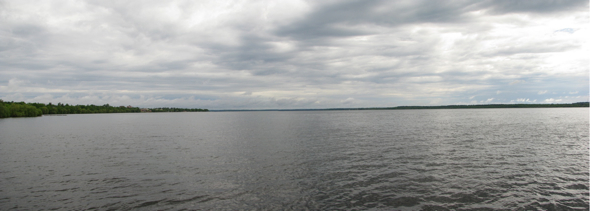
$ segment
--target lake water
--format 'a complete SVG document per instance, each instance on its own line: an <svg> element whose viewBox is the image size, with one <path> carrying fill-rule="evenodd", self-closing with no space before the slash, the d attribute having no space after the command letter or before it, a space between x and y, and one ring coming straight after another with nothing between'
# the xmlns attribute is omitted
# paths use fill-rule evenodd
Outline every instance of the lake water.
<svg viewBox="0 0 590 211"><path fill-rule="evenodd" d="M127 210L131 209L162 210L349 210L353 209L376 210L589 210L589 108L537 108L528 109L397 110L381 111L316 111L98 114L89 114L0 119L0 210Z"/></svg>

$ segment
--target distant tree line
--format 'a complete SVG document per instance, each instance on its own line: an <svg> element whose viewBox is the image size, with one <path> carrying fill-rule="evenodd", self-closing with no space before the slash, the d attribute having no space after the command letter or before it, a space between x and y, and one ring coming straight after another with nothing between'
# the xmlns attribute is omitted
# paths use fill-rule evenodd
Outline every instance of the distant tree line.
<svg viewBox="0 0 590 211"><path fill-rule="evenodd" d="M51 103L45 104L41 103L9 102L5 102L0 99L0 118L13 117L34 117L46 114L74 114L97 113L119 113L142 112L141 108L129 106L110 106L108 103L101 106L93 105L72 105L59 103L56 105ZM206 109L194 109L172 108L156 108L154 109L143 109L143 111L160 112L198 112L209 111Z"/></svg>
<svg viewBox="0 0 590 211"><path fill-rule="evenodd" d="M171 107L173 108L166 107L162 107L160 108L155 108L149 109L149 111L154 112L204 112L208 111L208 109L192 108L177 108Z"/></svg>
<svg viewBox="0 0 590 211"><path fill-rule="evenodd" d="M564 104L490 104L468 105L457 105L435 106L401 106L390 108L385 109L453 109L476 108L532 108L555 107L589 107L589 102L576 102L578 103Z"/></svg>
<svg viewBox="0 0 590 211"><path fill-rule="evenodd" d="M577 103L561 104L487 104L465 105L454 105L432 106L408 106L386 107L364 108L344 108L326 109L329 110L388 110L411 109L460 109L483 108L538 108L561 107L588 107L590 106L589 102L575 102Z"/></svg>

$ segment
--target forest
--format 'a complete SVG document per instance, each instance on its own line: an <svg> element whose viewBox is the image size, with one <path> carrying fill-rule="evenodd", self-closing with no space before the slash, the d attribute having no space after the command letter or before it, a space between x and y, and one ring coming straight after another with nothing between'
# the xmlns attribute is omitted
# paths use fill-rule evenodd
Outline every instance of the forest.
<svg viewBox="0 0 590 211"><path fill-rule="evenodd" d="M186 108L163 107L161 108L152 108L147 110L147 112L201 112L208 111L208 109L192 108L194 109Z"/></svg>
<svg viewBox="0 0 590 211"><path fill-rule="evenodd" d="M129 106L112 106L108 104L101 105L72 105L59 103L55 104L50 103L46 104L41 103L9 102L5 102L0 99L0 118L15 117L32 117L41 116L47 114L75 114L98 113L120 113L143 112L205 112L209 109L171 108L156 108L152 109L146 108L141 108Z"/></svg>
<svg viewBox="0 0 590 211"><path fill-rule="evenodd" d="M328 109L331 110L393 110L416 109L467 109L490 108L552 108L575 107L590 107L589 102L578 102L574 103L570 103L550 104L486 104L464 105L452 105L430 106L408 106L386 107L362 108L352 108L354 109L346 108L342 108Z"/></svg>
<svg viewBox="0 0 590 211"><path fill-rule="evenodd" d="M564 104L490 104L468 105L457 105L435 106L401 106L390 108L382 108L385 109L453 109L476 108L540 108L563 107L589 107L589 102L576 102L578 103Z"/></svg>

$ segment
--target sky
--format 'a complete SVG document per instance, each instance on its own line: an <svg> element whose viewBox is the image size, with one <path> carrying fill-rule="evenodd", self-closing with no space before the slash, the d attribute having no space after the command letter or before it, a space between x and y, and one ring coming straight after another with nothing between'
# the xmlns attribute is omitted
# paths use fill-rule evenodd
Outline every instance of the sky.
<svg viewBox="0 0 590 211"><path fill-rule="evenodd" d="M224 109L279 109L312 108L390 107L394 106L517 103L567 103L588 101L590 62L588 41L590 18L589 1L538 0L532 1L495 0L491 1L451 0L446 1L412 0L307 1L297 0L265 1L120 1L116 0L54 1L0 0L0 100L49 103L130 105L138 107L170 107Z"/></svg>

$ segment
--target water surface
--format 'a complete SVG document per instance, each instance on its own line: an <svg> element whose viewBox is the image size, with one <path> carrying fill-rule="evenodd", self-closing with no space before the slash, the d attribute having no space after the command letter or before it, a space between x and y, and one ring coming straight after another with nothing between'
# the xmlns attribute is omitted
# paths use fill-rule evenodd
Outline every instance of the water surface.
<svg viewBox="0 0 590 211"><path fill-rule="evenodd" d="M385 111L315 111L103 114L89 114L0 119L0 210L121 210L138 209L161 210L253 210L332 210L336 209L411 210L475 210L479 209L532 210L589 210L589 159L588 147L589 121L587 108L537 108L530 109L395 110Z"/></svg>

